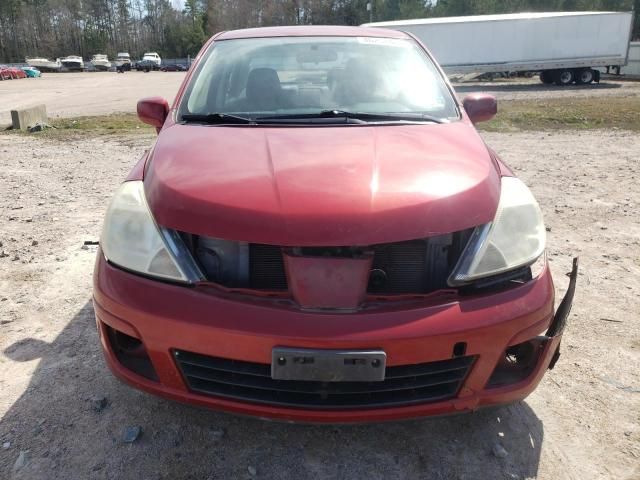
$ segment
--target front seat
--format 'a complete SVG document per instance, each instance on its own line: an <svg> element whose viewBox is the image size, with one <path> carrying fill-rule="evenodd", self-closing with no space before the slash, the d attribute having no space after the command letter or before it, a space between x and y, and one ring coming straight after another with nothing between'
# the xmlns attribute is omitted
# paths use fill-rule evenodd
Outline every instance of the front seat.
<svg viewBox="0 0 640 480"><path fill-rule="evenodd" d="M269 68L257 68L250 71L247 82L246 89L246 97L248 101L248 110L257 111L266 111L277 110L284 107L283 102L283 93L279 78L276 70Z"/></svg>
<svg viewBox="0 0 640 480"><path fill-rule="evenodd" d="M369 63L357 58L350 58L347 63L343 72L338 78L334 94L337 101L343 105L354 105L360 103L375 102L377 90L380 84L380 79L375 67Z"/></svg>

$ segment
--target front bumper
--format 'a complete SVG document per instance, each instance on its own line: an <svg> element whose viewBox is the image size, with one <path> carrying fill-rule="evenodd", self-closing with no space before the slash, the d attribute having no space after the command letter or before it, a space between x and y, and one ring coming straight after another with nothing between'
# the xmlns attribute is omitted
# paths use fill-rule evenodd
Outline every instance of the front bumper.
<svg viewBox="0 0 640 480"><path fill-rule="evenodd" d="M562 331L553 315L554 288L548 267L535 281L501 292L482 296L462 297L446 303L399 309L393 306L373 311L342 314L303 312L263 299L229 299L201 288L187 288L154 281L122 271L108 264L99 251L94 274L94 301L97 323L107 364L116 376L135 387L173 400L242 414L286 420L310 422L359 422L392 420L469 411L482 406L512 402L526 397L537 385L552 361L557 358ZM241 401L198 393L189 389L174 357L177 350L215 357L267 365L271 363L272 348L279 346L319 349L382 349L387 355L387 367L402 366L451 359L455 344L466 343L466 355L475 357L475 362L455 395L444 401L380 408L323 409L292 408L279 405ZM525 378L508 385L488 388L487 383L508 347L536 338L540 345L535 364ZM114 329L141 341L153 366L155 380L143 377L120 362L110 342L109 329ZM570 308L577 266L573 268L571 295L567 302ZM541 332L554 330L553 335L538 336Z"/></svg>

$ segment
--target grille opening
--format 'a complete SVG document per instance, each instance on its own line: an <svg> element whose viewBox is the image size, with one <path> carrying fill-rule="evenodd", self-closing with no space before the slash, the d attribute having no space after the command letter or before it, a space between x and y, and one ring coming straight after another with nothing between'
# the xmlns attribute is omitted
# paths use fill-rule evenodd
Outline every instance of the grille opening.
<svg viewBox="0 0 640 480"><path fill-rule="evenodd" d="M144 346L140 340L134 337L128 335L103 323L107 332L108 339L112 349L117 359L124 367L141 376L150 380L158 381L158 377L151 361Z"/></svg>
<svg viewBox="0 0 640 480"><path fill-rule="evenodd" d="M420 364L386 367L384 382L329 382L282 380L271 379L271 365L212 357L184 351L174 351L174 357L189 389L200 394L233 399L246 402L309 409L343 409L369 407L381 408L434 402L454 398L457 394L475 360L472 356L462 357Z"/></svg>
<svg viewBox="0 0 640 480"><path fill-rule="evenodd" d="M287 247L294 255L320 257L357 258L373 253L373 262L367 286L367 293L373 295L425 294L440 289L448 288L447 280L469 239L472 229L416 240L366 246ZM208 280L232 288L248 288L258 290L288 291L288 284L284 265L283 246L237 242L181 233L184 240Z"/></svg>
<svg viewBox="0 0 640 480"><path fill-rule="evenodd" d="M281 247L277 246L257 244L250 244L249 249L249 282L250 288L256 289L279 290L287 290L288 286L284 266L284 261Z"/></svg>
<svg viewBox="0 0 640 480"><path fill-rule="evenodd" d="M499 361L487 384L488 387L498 387L512 384L526 379L534 370L546 342L545 337L537 337L519 344L508 347Z"/></svg>

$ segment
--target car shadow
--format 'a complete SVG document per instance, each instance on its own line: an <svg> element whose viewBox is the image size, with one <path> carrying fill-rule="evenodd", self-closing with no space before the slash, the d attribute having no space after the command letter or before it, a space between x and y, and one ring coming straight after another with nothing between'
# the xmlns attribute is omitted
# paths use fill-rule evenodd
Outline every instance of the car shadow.
<svg viewBox="0 0 640 480"><path fill-rule="evenodd" d="M15 363L40 359L27 388L0 420L0 443L11 442L10 449L0 449L0 478L50 479L133 478L171 479L258 478L298 479L307 478L365 479L388 478L472 479L524 478L537 477L544 426L526 402L461 415L400 422L363 425L310 425L273 422L221 413L174 403L132 389L116 380L105 366L99 346L91 302L86 302L52 343L31 339L21 340L1 352ZM123 443L123 434L128 427L141 427L141 435L132 443ZM24 467L13 468L20 451L26 452Z"/></svg>

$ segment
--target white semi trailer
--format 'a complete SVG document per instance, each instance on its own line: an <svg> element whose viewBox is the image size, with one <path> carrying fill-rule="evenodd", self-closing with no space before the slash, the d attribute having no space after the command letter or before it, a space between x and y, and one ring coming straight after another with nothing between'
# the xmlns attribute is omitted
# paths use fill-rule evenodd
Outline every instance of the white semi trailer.
<svg viewBox="0 0 640 480"><path fill-rule="evenodd" d="M627 64L633 17L632 12L552 12L434 18L372 23L363 26L390 28L409 32L422 41L449 75L476 73L509 72L538 72L542 82L566 85L573 83L586 84L599 80L600 73L595 67L609 67L619 71L620 67Z"/></svg>

